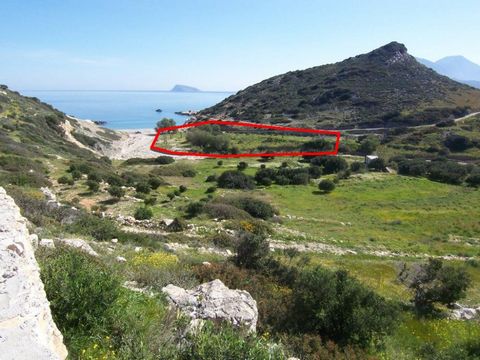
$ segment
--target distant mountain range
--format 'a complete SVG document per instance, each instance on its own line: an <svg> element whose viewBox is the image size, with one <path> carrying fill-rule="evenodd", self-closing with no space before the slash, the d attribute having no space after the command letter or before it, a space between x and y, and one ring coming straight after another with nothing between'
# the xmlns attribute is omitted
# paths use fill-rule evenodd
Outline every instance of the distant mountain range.
<svg viewBox="0 0 480 360"><path fill-rule="evenodd" d="M413 56L409 55L405 46L395 41L368 53L349 58L341 62L290 72L273 77L251 86L200 112L198 118L203 119L208 117L259 122L294 124L323 128L388 127L429 124L464 114L469 110L480 111L480 91L441 75L418 62Z"/></svg>
<svg viewBox="0 0 480 360"><path fill-rule="evenodd" d="M462 56L447 56L435 62L420 58L416 58L419 62L443 75L447 76L458 81L468 84L475 87L480 88L480 65L476 64Z"/></svg>
<svg viewBox="0 0 480 360"><path fill-rule="evenodd" d="M185 85L177 84L169 91L174 92L201 92L201 90L197 89L197 88Z"/></svg>

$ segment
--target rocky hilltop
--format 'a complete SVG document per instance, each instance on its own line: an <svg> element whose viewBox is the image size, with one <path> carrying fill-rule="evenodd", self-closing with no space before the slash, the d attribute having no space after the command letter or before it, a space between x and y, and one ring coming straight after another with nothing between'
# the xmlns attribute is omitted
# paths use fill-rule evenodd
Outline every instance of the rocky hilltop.
<svg viewBox="0 0 480 360"><path fill-rule="evenodd" d="M407 48L403 44L392 42L368 53L349 58L341 62L290 72L273 77L251 86L215 105L200 112L199 119L210 117L228 119L275 123L294 123L326 128L381 127L407 126L433 123L480 109L480 91L441 75L421 64L407 52Z"/></svg>
<svg viewBox="0 0 480 360"><path fill-rule="evenodd" d="M65 359L68 351L63 343L63 338L52 318L48 302L39 273L39 268L34 256L34 246L38 240L37 236L29 233L26 226L27 220L20 215L20 211L11 197L7 196L4 189L0 187L0 276L0 357L5 360L36 359Z"/></svg>

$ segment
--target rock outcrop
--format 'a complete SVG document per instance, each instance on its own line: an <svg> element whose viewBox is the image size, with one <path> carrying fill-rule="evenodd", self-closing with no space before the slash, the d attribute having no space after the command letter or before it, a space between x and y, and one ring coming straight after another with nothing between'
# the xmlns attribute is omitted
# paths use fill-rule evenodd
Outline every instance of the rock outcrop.
<svg viewBox="0 0 480 360"><path fill-rule="evenodd" d="M26 226L27 220L22 217L18 208L11 197L7 195L4 189L0 187L0 358L5 360L58 359L65 359L68 351L63 343L63 338L52 318L49 306L39 272L39 268L34 256L32 241L35 237L30 235Z"/></svg>
<svg viewBox="0 0 480 360"><path fill-rule="evenodd" d="M170 303L181 310L192 319L195 324L199 320L226 321L231 322L233 325L246 328L250 331L255 332L258 318L258 311L256 302L248 292L243 290L232 290L225 286L220 280L217 279L210 282L202 284L190 290L186 290L182 288L170 284L162 289Z"/></svg>

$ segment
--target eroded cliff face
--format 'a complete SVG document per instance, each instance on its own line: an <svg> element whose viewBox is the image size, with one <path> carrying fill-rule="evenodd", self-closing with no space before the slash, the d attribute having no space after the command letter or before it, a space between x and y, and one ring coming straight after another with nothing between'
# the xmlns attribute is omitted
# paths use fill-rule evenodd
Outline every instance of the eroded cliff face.
<svg viewBox="0 0 480 360"><path fill-rule="evenodd" d="M20 211L11 197L7 195L4 189L0 187L0 358L4 360L37 359L65 359L68 351L63 343L63 338L52 318L49 306L39 272L39 268L34 256L34 249L33 244L36 240L36 235L30 235L26 226L26 219L21 216Z"/></svg>

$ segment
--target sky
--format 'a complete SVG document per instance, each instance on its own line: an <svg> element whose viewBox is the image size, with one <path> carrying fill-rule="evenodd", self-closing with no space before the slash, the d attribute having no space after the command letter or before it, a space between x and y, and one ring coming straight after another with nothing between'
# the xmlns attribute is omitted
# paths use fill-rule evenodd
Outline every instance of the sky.
<svg viewBox="0 0 480 360"><path fill-rule="evenodd" d="M392 41L404 43L413 55L431 60L451 55L462 55L480 65L480 20L480 0L463 0L459 2L448 0L238 0L0 0L0 82L16 90L166 90L177 84L185 84L211 91L235 91L277 74L338 61L358 54L367 52Z"/></svg>

